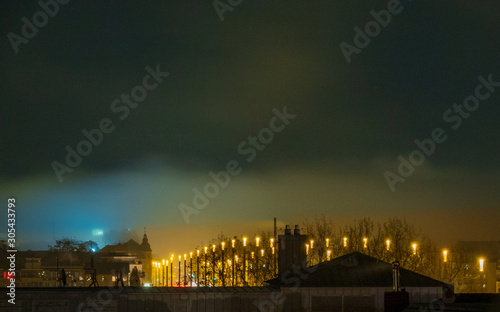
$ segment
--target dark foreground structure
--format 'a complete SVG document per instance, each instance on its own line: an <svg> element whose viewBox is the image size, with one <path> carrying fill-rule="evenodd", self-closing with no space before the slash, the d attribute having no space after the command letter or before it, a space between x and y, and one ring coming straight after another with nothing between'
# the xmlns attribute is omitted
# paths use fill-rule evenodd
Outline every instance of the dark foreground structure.
<svg viewBox="0 0 500 312"><path fill-rule="evenodd" d="M16 290L16 305L8 304L6 299L0 302L0 312L7 312L147 312L196 312L200 311L209 312L266 311L264 312L279 311L384 311L384 309L375 307L373 303L375 299L366 292L361 294L354 291L350 294L335 294L335 290L260 287L172 288L158 288L136 287L114 288L102 287L98 288L20 288ZM438 300L431 303L411 303L404 311L476 311L493 312L500 311L500 294L458 294L451 300Z"/></svg>

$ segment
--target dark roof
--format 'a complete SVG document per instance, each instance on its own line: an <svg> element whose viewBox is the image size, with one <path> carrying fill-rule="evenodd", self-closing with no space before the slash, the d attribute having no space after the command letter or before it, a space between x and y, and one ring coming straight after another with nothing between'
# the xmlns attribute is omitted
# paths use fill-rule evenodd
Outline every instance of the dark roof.
<svg viewBox="0 0 500 312"><path fill-rule="evenodd" d="M109 254L117 254L132 255L136 255L145 251L151 251L149 244L145 245L138 244L135 240L131 239L125 243L119 243L115 245L107 245L101 249L100 248L99 253L104 254L108 253Z"/></svg>
<svg viewBox="0 0 500 312"><path fill-rule="evenodd" d="M392 264L386 262L364 254L359 252L355 252L318 264L314 271L314 267L309 267L309 276L300 278L300 283L299 287L392 287L393 283L392 276ZM447 286L447 284L406 269L400 267L400 277L401 287L442 287ZM268 284L293 287L297 284L296 280L291 280L290 276L285 277L292 282L288 285L277 278L268 281ZM307 272L304 268L302 271Z"/></svg>

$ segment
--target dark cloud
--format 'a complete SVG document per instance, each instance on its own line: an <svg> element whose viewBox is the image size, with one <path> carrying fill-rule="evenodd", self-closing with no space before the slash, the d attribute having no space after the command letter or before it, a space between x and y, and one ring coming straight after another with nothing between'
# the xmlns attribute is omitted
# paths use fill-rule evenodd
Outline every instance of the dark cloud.
<svg viewBox="0 0 500 312"><path fill-rule="evenodd" d="M0 5L1 35L0 47L1 65L0 123L2 151L0 166L4 183L14 182L11 192L36 189L54 195L46 203L47 207L58 203L60 186L51 167L53 161L64 162L66 144L75 147L84 137L80 131L96 128L102 118L110 118L116 127L64 182L88 185L109 177L120 179L122 173L132 171L149 175L152 167L161 175L175 175L183 188L176 202L189 201L189 193L212 170L221 170L230 159L244 159L237 151L238 144L268 125L273 110L285 107L297 117L244 171L263 179L283 170L296 174L304 169L334 174L340 170L355 181L342 194L354 194L366 180L381 184L365 195L374 198L392 196L382 175L387 169L396 173L399 154L406 156L416 148L413 140L428 138L435 127L445 128L449 139L435 149L418 174L437 172L452 177L467 171L488 190L487 177L498 175L499 94L495 91L456 131L443 121L443 112L473 93L480 75L500 81L498 26L498 5L494 0L476 4L469 1L400 1L404 11L391 17L391 22L348 64L338 45L344 41L352 46L356 27L364 28L373 18L369 11L387 8L387 1L352 2L322 1L311 3L303 1L256 2L244 1L220 21L210 1L151 1L146 3L126 2L73 1L61 6L59 11L16 55L6 36L11 32L21 35L22 17L30 18L41 8L34 2L2 1ZM142 82L147 67L157 65L171 74L123 121L110 108L112 101ZM417 196L438 201L424 187L431 179L411 184ZM105 195L111 215L123 201L112 195ZM296 202L320 199L318 205L326 208L327 198L315 193ZM442 206L452 205L456 195L450 190ZM156 205L165 200L151 201L145 211L156 211ZM476 189L467 201L487 195ZM447 182L459 189L467 188L452 179ZM102 225L120 231L122 223ZM163 189L148 179L151 188L161 193ZM346 204L355 199L345 195L340 201ZM174 201L169 200L170 209L176 210ZM65 204L81 195L72 195ZM239 202L233 193L231 203ZM250 182L249 189L259 189ZM296 192L294 184L286 184ZM432 187L444 187L440 182Z"/></svg>

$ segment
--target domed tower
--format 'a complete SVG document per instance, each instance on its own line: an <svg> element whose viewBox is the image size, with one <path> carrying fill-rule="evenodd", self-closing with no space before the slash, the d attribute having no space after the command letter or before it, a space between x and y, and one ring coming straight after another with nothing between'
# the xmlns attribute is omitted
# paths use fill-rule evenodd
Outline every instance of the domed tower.
<svg viewBox="0 0 500 312"><path fill-rule="evenodd" d="M143 271L145 275L144 280L145 283L151 283L152 281L152 250L150 245L148 239L146 232L146 228L145 230L141 245L141 247L144 253L144 260L142 264L143 266Z"/></svg>

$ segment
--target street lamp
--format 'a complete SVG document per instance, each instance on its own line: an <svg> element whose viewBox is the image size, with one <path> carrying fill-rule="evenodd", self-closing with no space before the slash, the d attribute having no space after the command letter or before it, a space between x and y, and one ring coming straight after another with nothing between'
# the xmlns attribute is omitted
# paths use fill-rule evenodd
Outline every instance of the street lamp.
<svg viewBox="0 0 500 312"><path fill-rule="evenodd" d="M221 267L222 273L222 282L224 288L225 286L225 281L224 270L225 266L224 257L224 252L225 242L221 242L221 256L222 262L221 260L222 265L222 269Z"/></svg>
<svg viewBox="0 0 500 312"><path fill-rule="evenodd" d="M235 277L234 278L235 271L234 262L232 262L232 275L231 282L233 287L234 287ZM231 243L232 245L232 258L234 261L235 253L235 239L232 239Z"/></svg>
<svg viewBox="0 0 500 312"><path fill-rule="evenodd" d="M243 237L243 261L244 279L244 286L246 286L247 277L246 262L246 244L247 238L245 237Z"/></svg>
<svg viewBox="0 0 500 312"><path fill-rule="evenodd" d="M173 286L173 266L174 268L173 260L174 256L172 253L170 260L171 267L170 270L170 284L172 288Z"/></svg>
<svg viewBox="0 0 500 312"><path fill-rule="evenodd" d="M186 259L187 255L185 253L184 256L184 277L183 286L185 287L187 285L186 278L187 277L186 274Z"/></svg>
<svg viewBox="0 0 500 312"><path fill-rule="evenodd" d="M413 255L416 255L417 249L417 244L415 243L412 244L413 251Z"/></svg>
<svg viewBox="0 0 500 312"><path fill-rule="evenodd" d="M479 271L482 272L484 271L484 260L485 259L481 258L479 260Z"/></svg>
<svg viewBox="0 0 500 312"><path fill-rule="evenodd" d="M178 287L180 287L181 283L181 255L179 255L178 270Z"/></svg>
<svg viewBox="0 0 500 312"><path fill-rule="evenodd" d="M327 250L327 259L328 261L331 260L331 251L329 250Z"/></svg>
<svg viewBox="0 0 500 312"><path fill-rule="evenodd" d="M199 286L199 278L200 274L199 267L199 249L196 250L197 254L197 265L196 278L196 282L198 288Z"/></svg>
<svg viewBox="0 0 500 312"><path fill-rule="evenodd" d="M194 253L190 252L190 276L189 274L190 278L190 286L192 286L192 281L193 275L192 270L193 272L192 262L192 258L193 254Z"/></svg>
<svg viewBox="0 0 500 312"><path fill-rule="evenodd" d="M309 253L309 244L306 244L306 255L310 254Z"/></svg>
<svg viewBox="0 0 500 312"><path fill-rule="evenodd" d="M365 250L367 247L367 243L368 239L365 237L364 239L363 237L364 245Z"/></svg>
<svg viewBox="0 0 500 312"><path fill-rule="evenodd" d="M215 279L214 281L215 275L215 265L216 267L215 256L216 246L214 243L212 247L213 252L213 256L212 269L212 282L214 287L215 285Z"/></svg>
<svg viewBox="0 0 500 312"><path fill-rule="evenodd" d="M347 247L347 237L344 237L343 240L343 246L346 247Z"/></svg>
<svg viewBox="0 0 500 312"><path fill-rule="evenodd" d="M326 248L330 247L329 246L329 240L330 239L326 238Z"/></svg>
<svg viewBox="0 0 500 312"><path fill-rule="evenodd" d="M204 269L204 285L206 288L207 284L206 278L207 276L207 253L208 247L205 246L204 249L205 254Z"/></svg>
<svg viewBox="0 0 500 312"><path fill-rule="evenodd" d="M390 240L388 240L390 239L386 240L386 250L389 251L390 249Z"/></svg>
<svg viewBox="0 0 500 312"><path fill-rule="evenodd" d="M311 251L313 249L313 245L314 241L312 240L310 241L310 245Z"/></svg>
<svg viewBox="0 0 500 312"><path fill-rule="evenodd" d="M448 251L447 250L443 250L443 262L447 263L445 262L447 262L447 257Z"/></svg>
<svg viewBox="0 0 500 312"><path fill-rule="evenodd" d="M165 282L165 286L168 287L168 272L169 262L167 259L166 263L165 274L166 275Z"/></svg>

